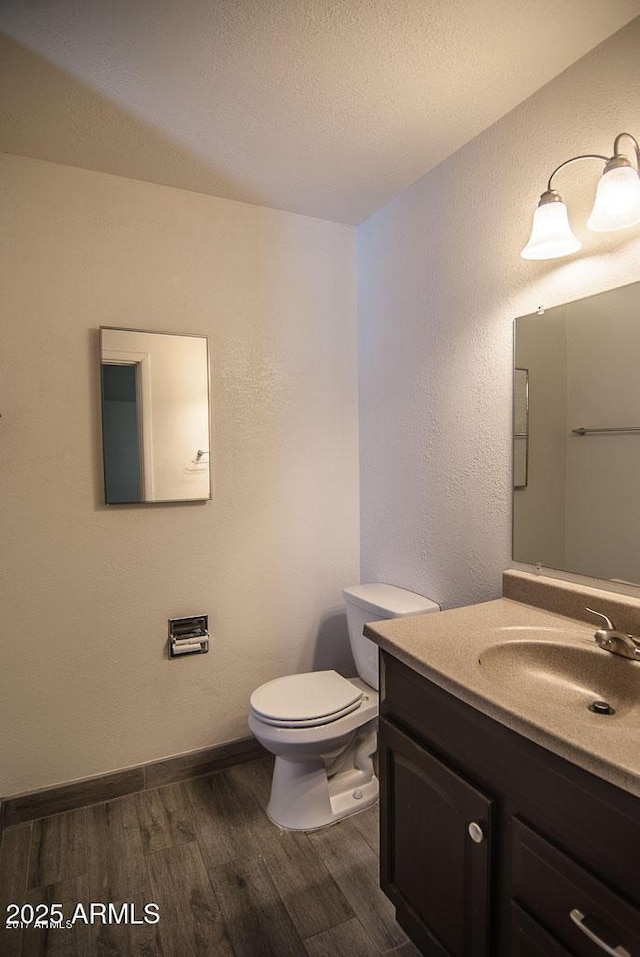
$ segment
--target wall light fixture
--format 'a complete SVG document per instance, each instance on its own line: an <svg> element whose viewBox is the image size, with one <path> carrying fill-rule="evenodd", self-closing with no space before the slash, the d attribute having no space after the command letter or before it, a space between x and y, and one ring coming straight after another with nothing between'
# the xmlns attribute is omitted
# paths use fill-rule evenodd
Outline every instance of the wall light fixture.
<svg viewBox="0 0 640 957"><path fill-rule="evenodd" d="M571 254L581 248L581 243L573 233L569 223L567 208L560 195L552 186L552 180L558 171L571 163L584 159L596 159L604 162L604 169L598 183L593 209L587 223L589 229L599 232L608 232L627 228L640 223L640 147L636 139L629 133L619 133L614 140L614 154L611 158L598 154L585 154L573 157L558 165L549 178L546 191L542 194L534 216L531 234L528 242L521 253L522 258L540 260L558 258ZM626 136L632 141L635 151L636 167L619 149L619 141Z"/></svg>

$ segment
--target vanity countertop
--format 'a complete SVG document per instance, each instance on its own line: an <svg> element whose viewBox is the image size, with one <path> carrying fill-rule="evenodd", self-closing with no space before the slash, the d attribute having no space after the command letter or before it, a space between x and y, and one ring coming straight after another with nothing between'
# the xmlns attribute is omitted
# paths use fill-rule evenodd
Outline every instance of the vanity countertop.
<svg viewBox="0 0 640 957"><path fill-rule="evenodd" d="M501 599L432 614L411 616L366 624L364 634L406 665L463 701L534 742L624 790L640 797L640 692L635 699L633 690L640 679L640 663L629 661L598 648L593 638L596 626L509 599ZM504 657L496 646L518 641L535 642L534 652L545 662L545 642L575 649L577 655L587 654L609 688L626 684L625 702L611 715L594 714L587 710L589 681L572 682L571 671L547 681L542 670L536 670L536 661L525 666L528 645L514 645ZM604 698L597 680L593 684L593 699ZM532 677L536 684L536 694L529 694ZM548 660L554 661L552 648Z"/></svg>

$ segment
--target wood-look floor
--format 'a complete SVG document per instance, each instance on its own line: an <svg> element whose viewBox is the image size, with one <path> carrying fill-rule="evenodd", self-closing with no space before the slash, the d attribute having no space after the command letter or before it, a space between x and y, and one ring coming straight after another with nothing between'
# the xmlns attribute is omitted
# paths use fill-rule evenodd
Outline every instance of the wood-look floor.
<svg viewBox="0 0 640 957"><path fill-rule="evenodd" d="M269 795L271 758L264 758L202 778L166 786L8 828L4 832L0 852L0 953L5 957L326 957L420 957L394 920L394 910L378 887L378 809L372 808L313 834L281 831L269 822L264 811ZM71 928L5 929L8 902L36 904L60 902L67 918L77 903L135 904L138 919L146 902L159 905L158 924L76 924Z"/></svg>

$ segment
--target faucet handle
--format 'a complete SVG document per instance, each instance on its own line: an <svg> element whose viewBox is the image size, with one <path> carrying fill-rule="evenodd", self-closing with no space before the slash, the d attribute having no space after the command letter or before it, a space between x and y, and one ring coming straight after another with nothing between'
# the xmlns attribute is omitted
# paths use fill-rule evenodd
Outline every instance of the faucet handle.
<svg viewBox="0 0 640 957"><path fill-rule="evenodd" d="M601 618L605 622L607 630L614 632L617 631L613 623L609 617L588 607L584 609L597 617Z"/></svg>
<svg viewBox="0 0 640 957"><path fill-rule="evenodd" d="M605 650L614 654L640 662L640 638L617 631L612 622L607 616L590 608L584 609L602 619L606 624L606 628L601 627L596 630L594 638L598 645Z"/></svg>

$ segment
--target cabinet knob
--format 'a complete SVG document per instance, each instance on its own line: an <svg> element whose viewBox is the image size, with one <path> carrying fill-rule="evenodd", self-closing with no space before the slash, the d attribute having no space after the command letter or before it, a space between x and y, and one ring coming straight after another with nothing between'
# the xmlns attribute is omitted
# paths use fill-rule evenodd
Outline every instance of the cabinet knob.
<svg viewBox="0 0 640 957"><path fill-rule="evenodd" d="M484 833L481 826L475 822L471 822L468 826L468 831L469 835L474 842L478 844L482 843L484 840Z"/></svg>

